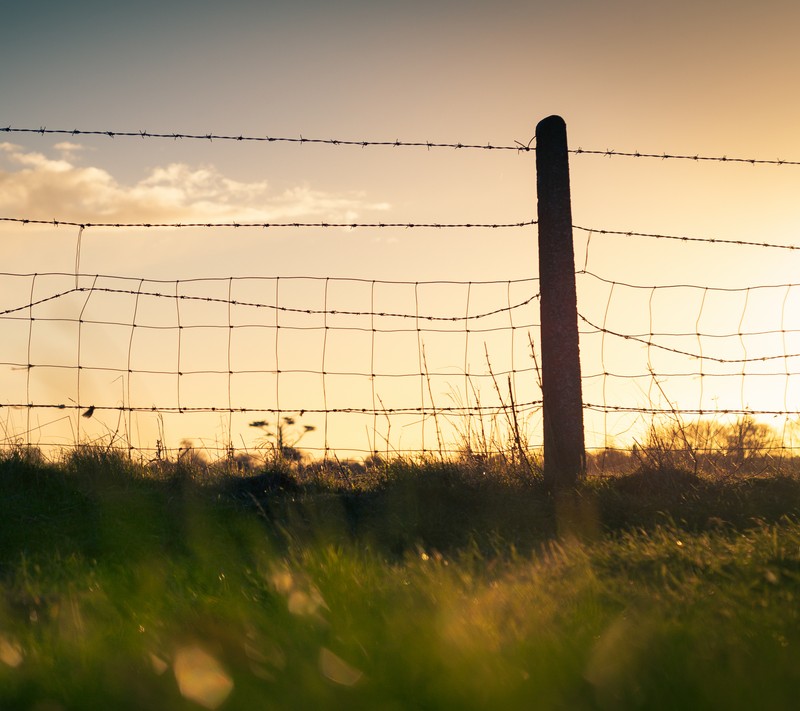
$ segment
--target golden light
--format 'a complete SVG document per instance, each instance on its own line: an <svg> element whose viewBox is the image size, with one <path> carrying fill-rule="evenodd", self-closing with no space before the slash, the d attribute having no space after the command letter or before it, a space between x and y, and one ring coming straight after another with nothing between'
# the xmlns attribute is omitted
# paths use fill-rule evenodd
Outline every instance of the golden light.
<svg viewBox="0 0 800 711"><path fill-rule="evenodd" d="M176 654L173 664L174 673L181 693L184 697L209 709L216 709L226 700L233 688L234 684L231 678L215 658L198 646L182 647Z"/></svg>

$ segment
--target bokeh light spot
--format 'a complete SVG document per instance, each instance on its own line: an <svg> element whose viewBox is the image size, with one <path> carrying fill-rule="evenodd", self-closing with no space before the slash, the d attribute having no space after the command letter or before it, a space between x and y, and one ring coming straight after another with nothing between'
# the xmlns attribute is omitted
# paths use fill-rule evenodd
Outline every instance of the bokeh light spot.
<svg viewBox="0 0 800 711"><path fill-rule="evenodd" d="M223 703L232 690L234 685L231 678L216 659L198 646L183 647L176 653L173 665L175 675L181 694L185 697L209 709L215 709Z"/></svg>

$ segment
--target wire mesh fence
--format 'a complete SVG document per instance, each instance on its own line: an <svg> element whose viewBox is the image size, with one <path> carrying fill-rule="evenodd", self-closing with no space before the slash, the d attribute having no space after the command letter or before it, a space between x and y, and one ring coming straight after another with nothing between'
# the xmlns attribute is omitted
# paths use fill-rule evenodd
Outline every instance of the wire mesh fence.
<svg viewBox="0 0 800 711"><path fill-rule="evenodd" d="M669 466L703 466L729 472L747 462L753 467L765 467L794 458L798 445L800 377L800 283L754 283L733 287L717 286L712 269L705 283L683 283L672 281L632 283L595 273L589 257L577 276L582 294L593 294L578 304L584 364L582 377L585 415L593 424L596 451L607 457L607 450L621 450L647 458L658 454ZM720 244L712 240L703 245L710 264L722 249L745 249L745 244ZM772 245L756 245L768 250Z"/></svg>
<svg viewBox="0 0 800 711"><path fill-rule="evenodd" d="M170 280L81 272L81 238L85 230L230 229L246 228L524 230L534 251L537 220L434 221L107 222L87 214L87 220L41 220L20 215L0 217L7 229L75 229L75 271L0 274L0 344L2 445L32 445L48 451L88 443L118 446L147 458L194 445L222 457L234 450L278 452L286 456L360 458L434 453L445 457L540 450L543 439L538 274L525 279L410 281L268 274ZM790 281L740 283L734 286L680 279L675 270L659 279L658 245L673 244L686 251L686 261L713 260L724 250L753 250L791 260L800 246L762 238L734 239L574 226L577 242L585 239L577 280L586 445L595 463L619 451L641 458L659 447L696 461L698 457L792 458L798 445L796 424L800 421L800 284ZM532 142L509 145L415 141L361 141L203 134L5 128L1 131L123 137L279 142L365 147L482 149L533 152ZM653 259L637 281L601 254L613 238L653 243ZM577 149L571 155L666 159L771 166L794 166L792 161Z"/></svg>
<svg viewBox="0 0 800 711"><path fill-rule="evenodd" d="M529 425L541 408L532 345L537 326L537 279L481 282L411 282L298 276L200 279L165 281L67 273L0 274L0 290L7 300L0 314L3 343L5 443L21 442L47 448L83 442L112 443L145 453L188 439L219 455L232 447L251 450L276 447L338 457L437 452L447 454L495 450L506 445L505 425L515 417Z"/></svg>

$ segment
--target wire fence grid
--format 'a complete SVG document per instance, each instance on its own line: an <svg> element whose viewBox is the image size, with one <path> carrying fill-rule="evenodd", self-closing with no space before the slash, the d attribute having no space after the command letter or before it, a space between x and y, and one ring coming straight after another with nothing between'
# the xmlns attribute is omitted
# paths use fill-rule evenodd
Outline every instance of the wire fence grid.
<svg viewBox="0 0 800 711"><path fill-rule="evenodd" d="M78 228L75 272L0 273L0 368L4 369L0 444L57 449L90 442L116 445L150 458L171 447L199 446L216 454L262 449L327 458L438 453L444 456L511 454L523 443L528 452L541 449L541 392L538 362L538 278L498 281L397 281L278 275L161 280L80 272L80 236L88 228L316 228L523 229L535 232L536 219L490 223L422 222L272 222L118 223L39 220L10 215L0 221L23 230L26 224ZM641 450L658 423L676 424L683 435L669 445L696 453L728 446L739 431L738 450L795 452L800 413L800 283L759 284L730 288L691 283L636 284L601 272L589 250L593 240L617 236L701 244L715 249L744 247L798 251L800 245L572 226L587 239L583 269L576 270L587 443L589 451ZM532 142L509 145L322 139L13 128L1 132L376 146L533 151ZM586 150L577 148L570 154L799 166L795 161ZM740 436L757 419L762 437Z"/></svg>
<svg viewBox="0 0 800 711"><path fill-rule="evenodd" d="M605 278L584 267L577 274L578 284L595 295L593 302L584 301L578 312L584 356L583 379L584 406L588 420L593 414L603 450L653 448L683 453L685 462L709 454L728 456L720 467L729 467L731 457L758 459L759 467L794 454L798 447L800 384L800 283L755 284L733 288L687 283L639 284Z"/></svg>
<svg viewBox="0 0 800 711"><path fill-rule="evenodd" d="M238 277L165 281L61 272L41 274L0 274L2 294L18 293L20 301L0 310L6 345L0 367L7 369L4 444L23 441L46 449L76 442L114 441L133 450L153 453L178 429L182 440L194 439L192 431L208 430L208 415L217 416L218 433L201 444L209 451L281 446L291 450L297 445L320 456L384 455L436 452L448 454L502 448L498 420L512 408L519 418L537 415L541 403L530 346L537 326L538 279L474 282L437 281L413 282L311 277ZM395 310L404 302L408 311ZM61 333L58 346L52 335Z"/></svg>

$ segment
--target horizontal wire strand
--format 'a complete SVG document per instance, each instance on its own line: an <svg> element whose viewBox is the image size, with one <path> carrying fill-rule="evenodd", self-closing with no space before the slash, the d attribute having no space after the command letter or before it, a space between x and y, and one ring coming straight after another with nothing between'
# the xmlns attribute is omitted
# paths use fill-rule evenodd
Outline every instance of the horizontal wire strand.
<svg viewBox="0 0 800 711"><path fill-rule="evenodd" d="M131 131L71 129L53 129L42 126L37 128L13 126L0 126L0 132L26 134L76 136L97 136L113 138L126 138L247 142L280 143L363 147L424 148L428 150L442 148L465 150L507 151L519 153L535 152L534 138L525 143L516 140L511 144L474 143L396 140L363 140L324 138L308 138L301 135L292 137L176 132L153 132L145 130ZM623 151L611 149L586 149L578 147L568 152L575 155L634 158L739 164L785 166L800 166L800 160L766 159L661 152Z"/></svg>
<svg viewBox="0 0 800 711"><path fill-rule="evenodd" d="M287 228L352 229L368 228L373 229L401 228L408 229L510 229L537 225L537 220L529 220L507 223L449 223L379 222L362 223L358 222L250 222L246 221L220 222L168 222L156 223L141 222L129 223L119 222L115 223L105 222L79 222L54 219L49 220L9 217L0 217L0 222L37 225L78 227L83 230L93 228L120 229L133 228L142 229L229 228L233 229L242 228L275 229Z"/></svg>
<svg viewBox="0 0 800 711"><path fill-rule="evenodd" d="M612 235L632 237L639 237L686 242L733 245L786 250L795 251L800 249L800 245L789 245L754 241L698 237L652 233L594 228L573 225L573 228L594 235Z"/></svg>
<svg viewBox="0 0 800 711"><path fill-rule="evenodd" d="M8 126L0 128L0 132L48 135L87 136L99 136L113 138L151 138L158 139L223 141L281 143L365 147L424 148L429 149L442 148L474 150L529 152L536 149L530 145L515 141L513 145L494 145L490 143L483 144L456 142L444 142L393 140L360 140L309 138L303 136L291 137L219 134L209 133L204 134L192 133L137 131L92 130L72 129L26 128Z"/></svg>

